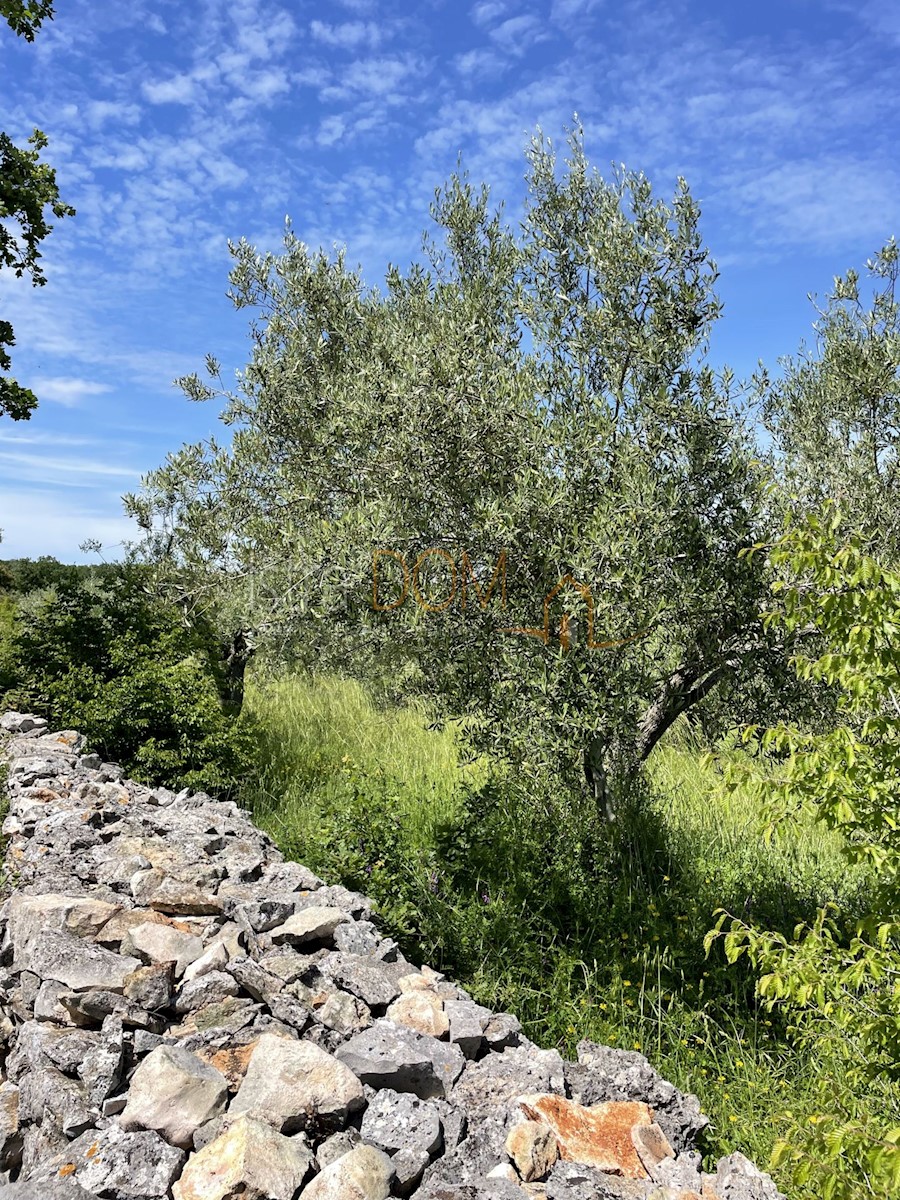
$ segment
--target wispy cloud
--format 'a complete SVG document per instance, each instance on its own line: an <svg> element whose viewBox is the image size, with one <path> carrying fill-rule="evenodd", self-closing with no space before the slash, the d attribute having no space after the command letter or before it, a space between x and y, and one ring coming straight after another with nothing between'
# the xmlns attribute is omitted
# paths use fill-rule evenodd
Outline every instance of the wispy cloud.
<svg viewBox="0 0 900 1200"><path fill-rule="evenodd" d="M546 39L547 35L543 22L533 15L520 15L507 19L490 31L491 40L505 52L519 56L525 53L529 47L539 41Z"/></svg>
<svg viewBox="0 0 900 1200"><path fill-rule="evenodd" d="M313 20L310 25L310 31L314 40L328 46L350 51L354 51L364 47L377 48L382 40L382 29L374 22L355 21L336 24L331 24L318 20Z"/></svg>
<svg viewBox="0 0 900 1200"><path fill-rule="evenodd" d="M74 377L56 376L58 377L37 377L32 384L33 390L37 393L40 399L52 401L65 407L77 407L86 397L99 396L113 391L109 385L93 380Z"/></svg>
<svg viewBox="0 0 900 1200"><path fill-rule="evenodd" d="M116 558L124 542L135 537L134 523L117 514L121 506L114 497L105 502L85 500L81 495L43 489L29 489L26 494L19 490L0 489L0 553L4 557L36 557L42 554L50 554L68 563L85 559L78 546L89 539L101 541L107 557Z"/></svg>

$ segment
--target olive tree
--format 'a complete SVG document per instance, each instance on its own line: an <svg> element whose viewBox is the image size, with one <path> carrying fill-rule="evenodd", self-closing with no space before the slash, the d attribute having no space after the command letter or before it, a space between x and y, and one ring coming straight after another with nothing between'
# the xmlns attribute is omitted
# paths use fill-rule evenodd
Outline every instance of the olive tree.
<svg viewBox="0 0 900 1200"><path fill-rule="evenodd" d="M209 383L194 375L179 382L192 400L222 399L230 440L186 446L172 455L127 502L147 534L140 551L181 589L186 606L214 608L227 630L243 629L279 659L391 678L434 699L444 713L465 717L478 744L573 781L585 773L606 809L671 723L760 649L761 567L738 552L754 542L762 506L760 473L726 375L718 380L705 360L709 332L719 312L715 266L698 232L699 210L682 180L670 204L655 197L645 176L621 168L605 181L589 164L577 129L563 164L542 134L529 145L528 200L517 227L491 206L488 190L457 174L436 194L422 260L403 271L391 265L381 289L367 288L343 258L307 248L288 229L281 254L259 254L245 242L232 246L231 298L253 312L251 360L230 391L209 359Z"/></svg>
<svg viewBox="0 0 900 1200"><path fill-rule="evenodd" d="M866 539L884 561L895 561L900 553L900 298L897 294L900 249L892 238L866 265L865 277L853 269L837 279L823 306L817 309L814 346L803 346L798 355L782 361L782 373L773 381L763 372L758 380L763 402L762 413L785 484L784 496L794 495L798 511L820 508L830 498L841 504L848 525Z"/></svg>

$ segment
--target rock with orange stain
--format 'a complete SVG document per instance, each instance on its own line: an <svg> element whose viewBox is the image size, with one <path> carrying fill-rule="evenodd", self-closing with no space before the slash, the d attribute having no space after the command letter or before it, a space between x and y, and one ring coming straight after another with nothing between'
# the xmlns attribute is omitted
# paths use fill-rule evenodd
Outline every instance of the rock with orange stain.
<svg viewBox="0 0 900 1200"><path fill-rule="evenodd" d="M257 1038L244 1045L227 1047L218 1049L211 1047L200 1049L196 1052L200 1059L219 1071L226 1080L230 1091L236 1092L244 1078L253 1052L258 1043Z"/></svg>
<svg viewBox="0 0 900 1200"><path fill-rule="evenodd" d="M654 1122L649 1107L641 1102L613 1101L586 1107L556 1095L543 1094L520 1097L518 1107L528 1120L545 1122L557 1139L561 1159L594 1167L611 1174L634 1180L649 1179L649 1174L636 1151L632 1135L633 1126L649 1126Z"/></svg>

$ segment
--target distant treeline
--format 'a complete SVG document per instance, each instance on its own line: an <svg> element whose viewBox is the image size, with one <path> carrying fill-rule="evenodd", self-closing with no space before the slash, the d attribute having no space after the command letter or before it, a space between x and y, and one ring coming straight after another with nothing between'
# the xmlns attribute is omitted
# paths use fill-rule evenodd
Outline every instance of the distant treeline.
<svg viewBox="0 0 900 1200"><path fill-rule="evenodd" d="M113 563L82 564L78 565L62 563L52 556L41 556L36 559L24 558L0 560L0 591L22 594L56 585L71 585L90 580L103 581L111 579L121 572L121 565Z"/></svg>

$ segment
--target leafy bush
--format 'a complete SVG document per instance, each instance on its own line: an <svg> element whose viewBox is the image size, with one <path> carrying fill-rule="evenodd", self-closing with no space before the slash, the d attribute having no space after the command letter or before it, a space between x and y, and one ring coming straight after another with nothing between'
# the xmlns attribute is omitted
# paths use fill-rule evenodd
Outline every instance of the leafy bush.
<svg viewBox="0 0 900 1200"><path fill-rule="evenodd" d="M157 785L188 786L219 792L232 791L252 764L254 742L249 720L237 721L222 711L216 676L217 650L184 623L177 608L150 595L143 587L140 575L124 569L101 585L66 581L22 599L0 651L0 700L5 708L31 709L47 717L51 724L76 728L85 734L91 747L107 759L121 762L134 778Z"/></svg>
<svg viewBox="0 0 900 1200"><path fill-rule="evenodd" d="M776 586L782 602L766 619L809 636L812 652L800 650L794 662L799 676L840 688L840 725L821 734L783 725L760 732L751 726L744 736L776 765L754 779L767 804L773 829L805 813L844 835L844 852L851 866L864 866L870 878L863 915L851 922L836 906L823 906L812 921L798 924L790 937L723 914L707 945L721 937L731 962L746 954L760 973L757 992L768 1006L790 1016L796 1041L815 1051L810 1060L830 1063L828 1073L818 1071L819 1110L787 1132L775 1157L793 1162L796 1182L815 1186L826 1200L897 1196L900 1185L900 948L900 808L897 787L900 769L900 573L886 568L864 553L859 537L840 540L841 514L832 506L823 520L809 518L778 541L771 557L784 576ZM746 770L731 779L747 788Z"/></svg>

